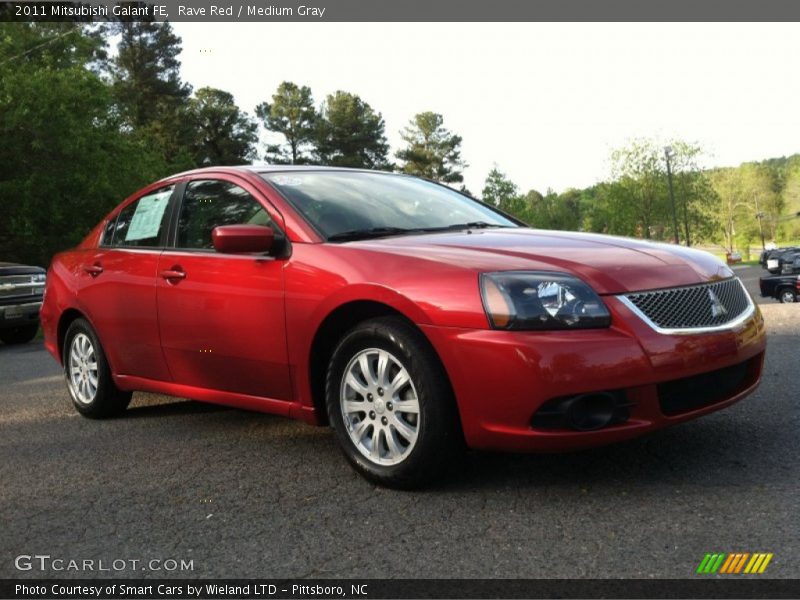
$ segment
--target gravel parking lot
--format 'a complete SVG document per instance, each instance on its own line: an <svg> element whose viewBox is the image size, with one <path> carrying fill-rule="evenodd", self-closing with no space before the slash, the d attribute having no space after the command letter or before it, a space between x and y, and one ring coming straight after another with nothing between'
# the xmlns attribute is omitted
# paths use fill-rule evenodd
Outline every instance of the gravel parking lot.
<svg viewBox="0 0 800 600"><path fill-rule="evenodd" d="M538 456L470 453L457 473L432 490L411 493L378 489L354 474L341 456L329 431L276 417L138 393L124 418L96 422L79 417L71 407L59 368L38 341L21 347L0 347L0 577L86 576L92 573L17 571L14 558L23 554L44 554L66 559L193 560L192 572L122 570L119 575L151 577L593 577L690 578L706 552L774 552L766 576L800 578L800 418L798 380L800 345L800 307L766 300L761 303L770 332L765 377L757 393L734 407L632 442L575 454ZM752 289L762 271L756 267L738 270Z"/></svg>

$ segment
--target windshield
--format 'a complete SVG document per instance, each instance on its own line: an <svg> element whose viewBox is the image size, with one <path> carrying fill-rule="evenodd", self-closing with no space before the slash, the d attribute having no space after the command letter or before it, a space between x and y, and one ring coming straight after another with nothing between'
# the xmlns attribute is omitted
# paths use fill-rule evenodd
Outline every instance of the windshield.
<svg viewBox="0 0 800 600"><path fill-rule="evenodd" d="M303 171L293 172L260 173L262 177L276 187L298 211L328 239L333 241L451 229L462 227L517 227L517 224L486 206L446 187L412 177L388 174L338 171Z"/></svg>

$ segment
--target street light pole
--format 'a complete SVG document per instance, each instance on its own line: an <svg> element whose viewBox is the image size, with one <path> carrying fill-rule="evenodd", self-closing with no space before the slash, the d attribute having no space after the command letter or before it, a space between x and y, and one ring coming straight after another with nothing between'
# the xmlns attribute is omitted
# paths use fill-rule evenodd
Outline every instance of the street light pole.
<svg viewBox="0 0 800 600"><path fill-rule="evenodd" d="M670 155L672 148L668 145L664 150L666 161L668 180L671 203L674 238L675 245L680 244L676 213L676 209L673 186L672 175L670 161Z"/></svg>

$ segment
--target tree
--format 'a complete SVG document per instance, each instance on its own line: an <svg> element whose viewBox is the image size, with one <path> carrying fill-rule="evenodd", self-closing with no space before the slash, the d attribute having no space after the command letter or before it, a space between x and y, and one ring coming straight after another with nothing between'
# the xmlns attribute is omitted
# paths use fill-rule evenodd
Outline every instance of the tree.
<svg viewBox="0 0 800 600"><path fill-rule="evenodd" d="M585 198L583 213L583 228L587 231L598 233L631 236L636 235L638 228L638 219L632 206L626 199L626 192L621 181L602 182L584 191Z"/></svg>
<svg viewBox="0 0 800 600"><path fill-rule="evenodd" d="M482 192L482 198L484 202L491 204L525 222L529 222L530 216L527 203L524 198L520 195L518 187L495 165L488 174Z"/></svg>
<svg viewBox="0 0 800 600"><path fill-rule="evenodd" d="M272 103L264 102L256 106L256 114L268 131L283 135L286 141L285 145L268 145L266 158L271 162L282 164L302 164L311 161L310 153L315 143L317 116L310 87L299 86L291 82L283 81L272 98Z"/></svg>
<svg viewBox="0 0 800 600"><path fill-rule="evenodd" d="M388 159L389 146L385 136L385 125L381 114L374 111L369 105L356 95L341 90L327 97L323 104L317 126L317 158L320 163L326 165L372 169L391 168Z"/></svg>
<svg viewBox="0 0 800 600"><path fill-rule="evenodd" d="M667 179L662 148L653 140L639 139L634 141L628 146L612 152L612 175L619 185L614 190L618 195L614 199L616 203L627 204L636 216L637 222L637 232L647 238L655 237L661 239L665 237L666 230L667 198L664 188Z"/></svg>
<svg viewBox="0 0 800 600"><path fill-rule="evenodd" d="M126 196L147 182L166 174L159 155L137 138L124 130L114 112L109 110L112 100L108 85L91 67L97 55L95 48L98 42L83 25L61 38L64 26L23 24L0 24L0 56L10 58L0 62L0 215L0 255L9 260L46 265L55 252L75 244L112 208ZM8 47L28 48L28 54L5 54Z"/></svg>
<svg viewBox="0 0 800 600"><path fill-rule="evenodd" d="M492 205L499 207L505 203L509 203L512 199L518 196L519 192L518 187L495 165L487 175L482 193L482 197L483 201Z"/></svg>
<svg viewBox="0 0 800 600"><path fill-rule="evenodd" d="M741 219L741 213L750 206L745 192L740 171L734 167L715 170L711 175L712 186L717 196L716 211L719 216L721 228L722 243L727 252L733 252L736 246L737 224Z"/></svg>
<svg viewBox="0 0 800 600"><path fill-rule="evenodd" d="M745 212L742 216L746 228L758 234L759 244L767 239L775 240L778 218L783 209L783 199L776 191L777 185L775 170L763 164L746 163L739 168L741 174L746 206ZM749 251L749 245L745 248Z"/></svg>
<svg viewBox="0 0 800 600"><path fill-rule="evenodd" d="M670 161L673 177L676 212L679 231L687 246L691 245L693 239L708 237L716 223L716 219L711 210L714 202L714 193L707 175L699 166L699 162L703 155L703 150L699 145L677 140L670 142Z"/></svg>
<svg viewBox="0 0 800 600"><path fill-rule="evenodd" d="M397 153L397 158L405 163L400 167L403 172L446 183L463 182L462 171L466 166L460 155L461 137L452 133L444 127L442 115L432 112L423 112L414 116L407 127L401 132L401 136L408 146Z"/></svg>
<svg viewBox="0 0 800 600"><path fill-rule="evenodd" d="M797 164L792 166L786 178L785 184L782 191L782 198L784 209L782 218L783 232L785 239L800 239L800 218L796 218L800 215L800 160Z"/></svg>
<svg viewBox="0 0 800 600"><path fill-rule="evenodd" d="M181 51L181 40L173 31L169 23L126 21L116 25L116 31L120 37L117 54L112 62L111 69L114 95L120 112L131 129L138 132L149 144L161 151L171 170L175 170L192 166L189 148L193 134L186 118L187 103L191 93L191 86L181 81L179 55Z"/></svg>
<svg viewBox="0 0 800 600"><path fill-rule="evenodd" d="M205 87L198 90L190 101L188 113L195 131L194 140L191 147L194 161L197 166L214 165L235 165L249 163L255 156L255 144L257 140L257 125L250 117L239 109L230 93L210 87Z"/></svg>

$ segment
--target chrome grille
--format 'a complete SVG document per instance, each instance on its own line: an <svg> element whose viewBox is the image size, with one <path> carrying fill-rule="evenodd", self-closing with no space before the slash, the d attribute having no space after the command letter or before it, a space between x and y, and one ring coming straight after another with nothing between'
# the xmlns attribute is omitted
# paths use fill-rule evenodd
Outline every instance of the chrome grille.
<svg viewBox="0 0 800 600"><path fill-rule="evenodd" d="M20 275L0 276L0 298L6 298L23 297L36 295L40 295L43 291L45 285L44 281L36 280L36 275L24 274L26 275Z"/></svg>
<svg viewBox="0 0 800 600"><path fill-rule="evenodd" d="M669 332L677 330L709 329L724 328L746 317L753 309L753 304L739 279L735 278L694 286L672 288L627 294L621 297L654 327Z"/></svg>

